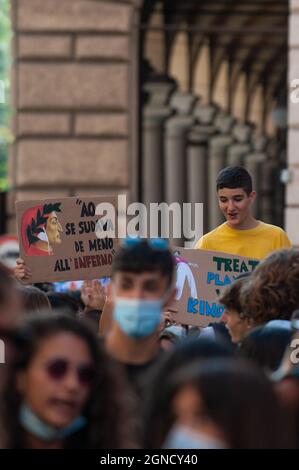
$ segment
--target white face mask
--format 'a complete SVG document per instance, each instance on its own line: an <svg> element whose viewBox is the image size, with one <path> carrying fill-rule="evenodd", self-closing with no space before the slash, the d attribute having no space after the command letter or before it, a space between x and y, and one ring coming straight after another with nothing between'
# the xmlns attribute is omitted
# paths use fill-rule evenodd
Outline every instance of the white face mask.
<svg viewBox="0 0 299 470"><path fill-rule="evenodd" d="M214 438L208 437L201 433L195 432L186 426L180 425L175 425L170 431L166 438L162 448L167 449L222 449L226 446L220 441Z"/></svg>
<svg viewBox="0 0 299 470"><path fill-rule="evenodd" d="M79 416L74 419L70 424L60 429L55 428L55 427L48 424L43 421L24 403L20 407L19 417L20 423L23 428L24 429L42 441L46 442L50 442L56 440L60 440L70 436L81 429L87 425L87 419L83 416Z"/></svg>
<svg viewBox="0 0 299 470"><path fill-rule="evenodd" d="M147 337L156 331L161 321L162 311L161 300L126 299L125 298L115 297L114 314L114 318L123 332L128 336L137 339Z"/></svg>
<svg viewBox="0 0 299 470"><path fill-rule="evenodd" d="M158 299L148 300L136 298L132 299L123 298L117 296L114 289L114 310L113 317L123 332L130 337L137 339L147 337L156 331L162 319L162 311L164 305L170 296L170 289L168 289L162 299Z"/></svg>

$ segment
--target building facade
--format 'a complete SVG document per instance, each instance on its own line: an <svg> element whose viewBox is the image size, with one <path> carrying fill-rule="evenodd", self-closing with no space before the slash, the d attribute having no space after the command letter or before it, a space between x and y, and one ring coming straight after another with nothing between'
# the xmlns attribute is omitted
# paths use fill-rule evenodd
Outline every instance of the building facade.
<svg viewBox="0 0 299 470"><path fill-rule="evenodd" d="M207 15L203 23L188 23L185 38L191 38L191 48L200 48L199 33L213 39L217 28L226 27L221 37L232 61L224 60L218 49L213 57L214 69L206 70L211 64L211 50L203 43L197 69L189 73L192 66L191 54L188 61L183 36L186 20L181 16L179 27L162 24L158 9L147 17L152 2L145 0L12 0L13 53L12 86L12 105L15 110L12 127L15 140L10 150L9 171L11 186L7 209L9 217L7 231L15 231L14 200L21 199L97 194L126 193L130 200L151 200L152 194L158 199L171 201L175 186L163 193L163 187L180 174L179 163L175 174L171 161L165 160L161 172L154 178L158 167L153 162L161 145L170 158L183 140L165 141L165 135L180 137L184 132L189 144L202 142L202 130L197 127L200 111L194 109L205 94L208 102L215 101L242 123L243 107L246 118L260 114L262 131L271 127L267 124L273 104L271 92L277 93L295 78L299 78L299 0L278 3L261 0L260 13L251 10L248 2L240 12L232 11L239 6L239 2L224 2L221 11L213 16L208 10L213 2L202 2L205 8L201 13ZM299 214L299 157L297 150L299 143L299 105L289 101L290 87L286 88L288 106L287 155L277 171L286 168L290 171L285 174L286 190L284 200L275 197L275 187L268 198L267 205L273 209L278 203L283 205L285 227L295 245L299 245L297 222ZM156 73L155 79L144 78L144 59L149 59ZM163 4L180 12L180 6L193 8L195 1L169 2ZM243 28L242 46L236 47L233 35ZM201 195L195 189L191 194L182 192L181 197L190 200ZM258 88L259 80L264 84L267 76L274 77L268 88ZM234 67L242 61L243 70L251 72L241 76ZM286 53L288 48L288 80L284 82ZM263 90L270 91L270 99L262 101ZM248 31L247 50L244 39L246 27ZM170 47L174 31L178 36ZM178 178L176 185L177 191L182 186ZM283 31L284 18L289 26ZM228 87L222 84L228 75ZM251 82L246 84L246 77L253 77ZM261 33L263 39L252 39ZM264 30L257 34L259 24ZM169 95L176 90L180 96ZM240 77L238 84L234 81L234 77ZM280 17L280 11L289 18ZM270 7L267 18L263 16ZM149 30L144 30L146 20ZM179 116L181 108L185 116ZM209 65L203 68L204 61Z"/></svg>

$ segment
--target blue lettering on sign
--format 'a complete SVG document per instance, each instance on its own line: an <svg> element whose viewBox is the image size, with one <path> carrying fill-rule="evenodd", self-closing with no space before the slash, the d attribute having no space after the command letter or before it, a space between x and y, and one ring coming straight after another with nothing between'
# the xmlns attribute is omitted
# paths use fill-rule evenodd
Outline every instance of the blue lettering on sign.
<svg viewBox="0 0 299 470"><path fill-rule="evenodd" d="M224 307L214 302L212 303L207 302L209 301L203 300L199 300L195 298L191 297L188 298L187 309L187 313L194 314L199 314L201 315L210 316L214 318L220 318L222 315L224 311Z"/></svg>
<svg viewBox="0 0 299 470"><path fill-rule="evenodd" d="M213 284L216 286L224 286L228 285L232 283L234 279L234 275L232 278L228 275L224 275L223 281L220 277L222 275L218 273L217 274L212 272L208 272L207 277L207 284Z"/></svg>
<svg viewBox="0 0 299 470"><path fill-rule="evenodd" d="M198 300L194 298L190 297L188 300L187 312L190 313L198 313L198 310L197 312L196 307L198 304Z"/></svg>

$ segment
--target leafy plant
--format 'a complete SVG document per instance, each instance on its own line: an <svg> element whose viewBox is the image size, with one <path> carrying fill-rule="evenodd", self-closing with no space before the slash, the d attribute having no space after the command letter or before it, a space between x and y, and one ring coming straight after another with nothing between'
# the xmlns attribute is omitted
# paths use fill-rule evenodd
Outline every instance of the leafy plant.
<svg viewBox="0 0 299 470"><path fill-rule="evenodd" d="M0 191L8 190L7 171L8 147L13 140L13 137L9 127L9 122L11 114L11 111L9 103L10 79L10 72L11 58L10 45L12 34L10 16L10 0L0 0L0 79L4 86L5 103L0 103Z"/></svg>

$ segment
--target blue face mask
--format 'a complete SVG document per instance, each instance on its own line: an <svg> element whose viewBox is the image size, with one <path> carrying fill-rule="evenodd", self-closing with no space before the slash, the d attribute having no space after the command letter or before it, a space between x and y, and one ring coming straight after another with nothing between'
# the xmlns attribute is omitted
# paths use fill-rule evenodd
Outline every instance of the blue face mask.
<svg viewBox="0 0 299 470"><path fill-rule="evenodd" d="M222 442L212 438L208 437L203 434L193 431L185 426L177 425L172 428L167 437L162 447L165 449L220 449L225 448Z"/></svg>
<svg viewBox="0 0 299 470"><path fill-rule="evenodd" d="M114 318L123 332L124 333L129 336L136 339L145 337L151 335L157 328L161 321L162 313L162 307L163 301L159 299L156 300L130 299L115 297Z"/></svg>
<svg viewBox="0 0 299 470"><path fill-rule="evenodd" d="M86 418L82 416L79 416L73 420L70 424L63 428L59 429L47 424L40 419L26 404L21 405L19 417L20 423L25 430L39 439L45 442L49 442L63 439L73 434L81 429L86 426L87 422Z"/></svg>

